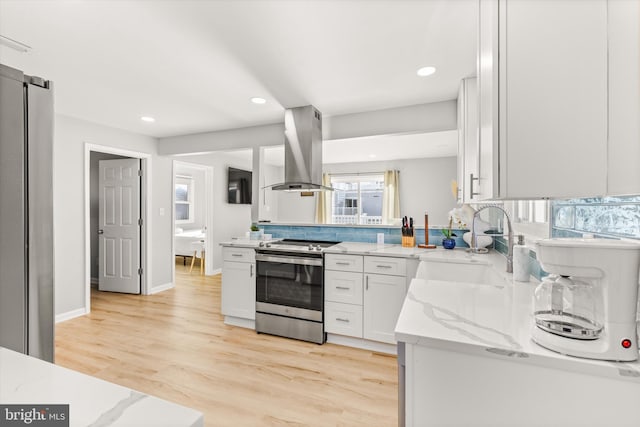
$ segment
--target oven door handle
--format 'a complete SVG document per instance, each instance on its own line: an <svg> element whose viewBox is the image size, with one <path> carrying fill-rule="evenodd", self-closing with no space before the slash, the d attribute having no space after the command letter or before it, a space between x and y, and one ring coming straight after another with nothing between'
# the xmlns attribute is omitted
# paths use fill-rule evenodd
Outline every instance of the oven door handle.
<svg viewBox="0 0 640 427"><path fill-rule="evenodd" d="M255 260L258 261L271 262L278 263L282 263L300 265L322 266L323 262L321 258L292 257L279 256L259 254L256 254Z"/></svg>

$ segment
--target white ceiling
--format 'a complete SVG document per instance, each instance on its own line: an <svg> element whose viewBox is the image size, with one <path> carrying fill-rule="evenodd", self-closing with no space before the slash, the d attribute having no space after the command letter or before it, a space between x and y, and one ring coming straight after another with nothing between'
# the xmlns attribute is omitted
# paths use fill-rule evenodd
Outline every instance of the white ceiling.
<svg viewBox="0 0 640 427"><path fill-rule="evenodd" d="M200 1L0 0L0 34L34 47L25 55L0 45L0 62L55 82L56 112L147 135L159 137L282 122L284 108L313 104L326 116L455 99L460 78L475 74L476 56L476 0L372 0L245 1L233 0ZM429 77L416 77L416 69L427 65L437 66L437 72ZM266 105L253 105L249 99L256 96L267 98ZM157 122L150 124L139 121L142 115L154 116Z"/></svg>

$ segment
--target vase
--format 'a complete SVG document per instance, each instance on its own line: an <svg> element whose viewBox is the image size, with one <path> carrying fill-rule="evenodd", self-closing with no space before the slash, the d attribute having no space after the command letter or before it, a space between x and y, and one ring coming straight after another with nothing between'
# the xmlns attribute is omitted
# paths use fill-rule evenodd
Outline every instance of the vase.
<svg viewBox="0 0 640 427"><path fill-rule="evenodd" d="M444 248L447 249L454 249L456 245L455 239L451 238L444 238L442 242Z"/></svg>
<svg viewBox="0 0 640 427"><path fill-rule="evenodd" d="M261 240L263 232L264 231L261 230L257 231L250 231L250 240Z"/></svg>

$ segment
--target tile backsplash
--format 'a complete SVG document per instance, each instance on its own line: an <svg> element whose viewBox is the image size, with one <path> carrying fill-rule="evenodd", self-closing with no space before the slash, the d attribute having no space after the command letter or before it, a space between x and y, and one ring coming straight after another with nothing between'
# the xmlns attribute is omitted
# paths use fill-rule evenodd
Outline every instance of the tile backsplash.
<svg viewBox="0 0 640 427"><path fill-rule="evenodd" d="M611 197L558 200L552 202L552 237L580 237L586 233L592 234L596 237L611 238L625 238L640 239L640 195L635 196Z"/></svg>
<svg viewBox="0 0 640 427"><path fill-rule="evenodd" d="M395 227L373 226L375 227L359 226L306 225L291 225L260 223L259 226L266 234L272 234L274 238L283 238L328 241L344 241L373 243L377 242L377 233L383 233L385 243L390 244L401 244L401 227ZM442 245L443 235L440 228L429 228L429 243L437 245ZM462 236L466 230L453 229L457 247L467 247L468 245L463 241ZM424 235L424 227L415 229L416 244L423 244L425 240Z"/></svg>

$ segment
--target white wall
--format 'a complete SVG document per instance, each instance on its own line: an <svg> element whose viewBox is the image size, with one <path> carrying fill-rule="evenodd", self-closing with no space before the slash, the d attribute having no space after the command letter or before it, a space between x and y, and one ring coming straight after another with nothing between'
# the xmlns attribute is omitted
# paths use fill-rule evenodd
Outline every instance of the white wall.
<svg viewBox="0 0 640 427"><path fill-rule="evenodd" d="M260 208L259 209L259 221L276 221L279 216L279 205L277 195L277 193L263 187L283 182L284 178L283 168L266 164L262 164L261 171L259 197Z"/></svg>
<svg viewBox="0 0 640 427"><path fill-rule="evenodd" d="M222 267L222 258L220 242L229 241L234 237L243 237L250 228L251 222L251 205L231 204L227 203L227 168L232 167L248 170L252 170L252 158L247 160L222 153L212 153L212 154L189 156L181 156L173 159L181 161L206 165L213 167L213 230L207 230L208 237L213 239L213 254L208 261L214 270ZM258 179L255 175L252 179Z"/></svg>
<svg viewBox="0 0 640 427"><path fill-rule="evenodd" d="M400 207L402 216L413 217L417 225L423 225L425 211L429 212L429 222L431 226L448 224L448 212L457 205L451 190L451 181L456 179L456 173L457 161L456 157L438 158L409 159L378 162L368 162L329 164L323 165L323 172L328 173L357 173L380 172L390 169L396 169L400 171ZM297 193L274 192L278 201L278 217L272 219L273 222L286 223L315 223L315 197L301 197Z"/></svg>
<svg viewBox="0 0 640 427"><path fill-rule="evenodd" d="M171 215L160 216L158 211L162 208L170 214L171 204L171 161L156 156L156 139L61 115L55 115L54 146L54 239L55 261L55 314L59 315L85 308L85 226L84 209L84 149L85 143L96 144L152 154L152 174L153 180L151 213L152 227L149 231L153 237L151 277L153 287L171 282Z"/></svg>
<svg viewBox="0 0 640 427"><path fill-rule="evenodd" d="M90 157L90 221L91 255L91 278L97 281L99 273L98 258L99 253L98 242L99 212L99 160L121 159L125 157L112 154L96 152L91 152Z"/></svg>

